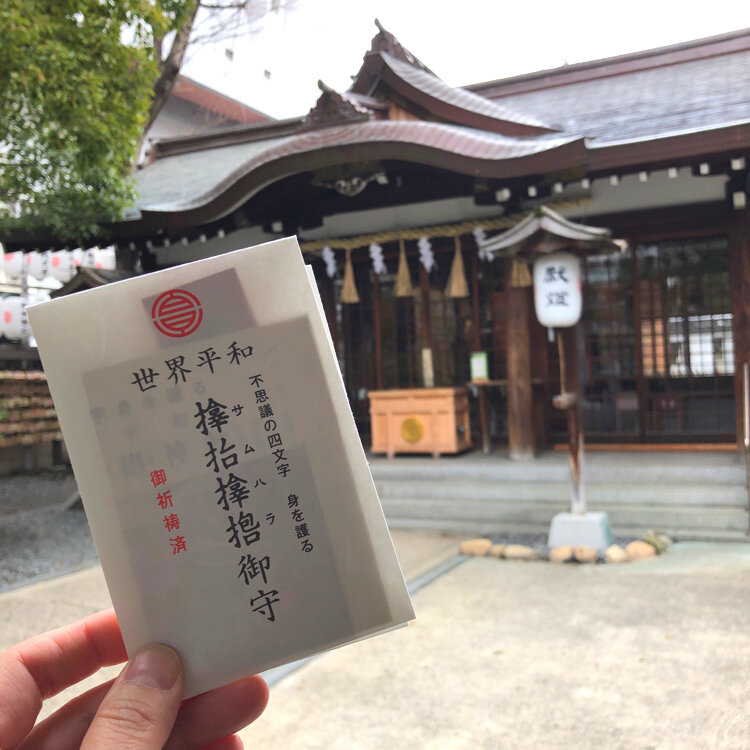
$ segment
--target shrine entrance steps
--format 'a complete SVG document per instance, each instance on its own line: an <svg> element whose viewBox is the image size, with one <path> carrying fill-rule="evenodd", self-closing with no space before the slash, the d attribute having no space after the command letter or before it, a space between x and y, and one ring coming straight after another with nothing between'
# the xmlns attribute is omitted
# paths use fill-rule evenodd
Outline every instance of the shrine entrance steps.
<svg viewBox="0 0 750 750"><path fill-rule="evenodd" d="M569 509L570 486L566 454L549 452L527 462L515 462L499 452L486 456L477 452L438 458L405 456L392 459L370 456L371 468L389 526L398 529L425 529L475 535L531 533L546 534L554 514ZM584 472L588 510L607 512L616 537L640 536L650 529L660 530L679 540L704 540L749 541L744 463L735 452L717 453L591 453L586 455Z"/></svg>

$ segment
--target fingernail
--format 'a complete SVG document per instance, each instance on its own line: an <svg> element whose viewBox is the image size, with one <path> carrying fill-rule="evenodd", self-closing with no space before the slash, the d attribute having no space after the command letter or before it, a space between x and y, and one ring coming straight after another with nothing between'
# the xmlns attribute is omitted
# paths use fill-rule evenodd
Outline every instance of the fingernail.
<svg viewBox="0 0 750 750"><path fill-rule="evenodd" d="M182 670L181 662L176 652L169 647L159 644L152 644L143 648L128 664L123 674L123 680L127 682L166 691L174 686Z"/></svg>

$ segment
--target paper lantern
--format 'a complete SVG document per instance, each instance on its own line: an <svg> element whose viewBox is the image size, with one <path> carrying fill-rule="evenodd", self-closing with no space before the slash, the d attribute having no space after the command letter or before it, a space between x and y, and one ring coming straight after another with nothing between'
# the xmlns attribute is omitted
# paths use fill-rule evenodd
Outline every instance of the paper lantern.
<svg viewBox="0 0 750 750"><path fill-rule="evenodd" d="M20 297L7 297L0 302L0 332L7 338L13 341L18 341L29 336L31 332L27 314L25 308L25 301Z"/></svg>
<svg viewBox="0 0 750 750"><path fill-rule="evenodd" d="M114 246L109 246L111 247L97 249L94 255L94 267L98 269L107 270L114 270L116 267L116 256Z"/></svg>
<svg viewBox="0 0 750 750"><path fill-rule="evenodd" d="M49 265L49 272L51 276L62 283L66 283L75 275L76 267L72 253L62 249L51 254Z"/></svg>
<svg viewBox="0 0 750 750"><path fill-rule="evenodd" d="M535 309L537 318L542 325L550 328L574 326L580 320L582 309L580 262L573 254L565 252L557 252L541 256L534 262L534 289Z"/></svg>
<svg viewBox="0 0 750 750"><path fill-rule="evenodd" d="M81 248L77 248L71 251L70 251L73 262L74 267L77 268L84 264L84 252Z"/></svg>
<svg viewBox="0 0 750 750"><path fill-rule="evenodd" d="M50 251L39 252L35 251L27 254L26 258L27 262L27 269L29 274L35 279L40 281L48 275L49 271Z"/></svg>
<svg viewBox="0 0 750 750"><path fill-rule="evenodd" d="M6 276L11 279L19 279L23 271L23 264L24 260L22 252L5 252L3 256L3 263L2 267Z"/></svg>
<svg viewBox="0 0 750 750"><path fill-rule="evenodd" d="M96 267L96 261L98 253L98 248L91 248L87 250L79 251L81 254L81 258L80 263L76 264L78 265L91 268ZM74 251L74 261L76 256L75 255L76 251Z"/></svg>

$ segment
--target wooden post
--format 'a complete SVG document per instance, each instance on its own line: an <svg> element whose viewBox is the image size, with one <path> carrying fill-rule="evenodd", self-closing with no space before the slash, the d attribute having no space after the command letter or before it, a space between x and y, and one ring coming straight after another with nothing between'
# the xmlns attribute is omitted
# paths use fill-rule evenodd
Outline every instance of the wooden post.
<svg viewBox="0 0 750 750"><path fill-rule="evenodd" d="M383 364L382 345L381 302L380 287L378 274L372 270L373 286L373 320L375 344L375 366L376 386L378 390L383 390Z"/></svg>
<svg viewBox="0 0 750 750"><path fill-rule="evenodd" d="M422 353L422 375L424 387L434 387L434 356L431 317L431 304L429 278L428 274L421 262L419 265L419 281L421 301L421 325L423 334L422 339L423 349L429 349L430 353L431 373L431 383L425 371L424 355Z"/></svg>
<svg viewBox="0 0 750 750"><path fill-rule="evenodd" d="M571 510L573 514L584 515L586 511L586 503L584 485L582 481L584 438L581 405L581 394L579 377L576 335L576 326L557 329L557 333L560 367L561 397L556 405L565 409L568 433L569 453L569 463L572 487Z"/></svg>
<svg viewBox="0 0 750 750"><path fill-rule="evenodd" d="M480 311L479 306L478 267L478 254L476 248L471 254L471 274L472 296L473 324L472 351L481 351ZM484 387L480 386L477 388L478 394L478 407L482 447L482 452L486 455L491 452L491 442L489 432L488 416L486 392Z"/></svg>
<svg viewBox="0 0 750 750"><path fill-rule="evenodd" d="M744 453L744 429L745 397L743 377L743 365L750 360L750 234L750 223L745 215L733 222L729 232L729 274L734 346L735 374L734 383L736 415L737 445L738 450Z"/></svg>
<svg viewBox="0 0 750 750"><path fill-rule="evenodd" d="M634 354L635 374L638 411L638 430L639 442L644 443L646 439L647 425L646 411L648 394L645 380L643 358L643 340L642 307L641 290L638 269L638 262L636 252L637 242L633 239L629 239L631 249L631 279L633 295Z"/></svg>
<svg viewBox="0 0 750 750"><path fill-rule="evenodd" d="M509 258L506 264L506 339L507 353L509 453L512 459L524 459L533 457L535 452L531 371L530 332L529 319L532 297L531 287L510 287L510 271L512 262Z"/></svg>

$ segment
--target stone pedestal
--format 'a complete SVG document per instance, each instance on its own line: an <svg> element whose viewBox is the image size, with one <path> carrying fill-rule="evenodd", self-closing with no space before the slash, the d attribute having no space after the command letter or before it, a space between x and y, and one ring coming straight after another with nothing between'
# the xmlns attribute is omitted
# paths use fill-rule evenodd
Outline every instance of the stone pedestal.
<svg viewBox="0 0 750 750"><path fill-rule="evenodd" d="M607 514L603 512L591 512L579 515L565 512L554 515L551 525L548 538L548 544L550 548L560 546L586 546L598 550L602 555L614 542L614 537Z"/></svg>

